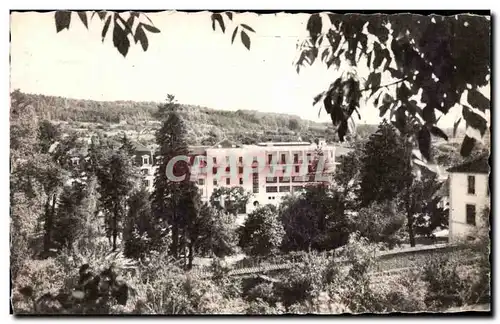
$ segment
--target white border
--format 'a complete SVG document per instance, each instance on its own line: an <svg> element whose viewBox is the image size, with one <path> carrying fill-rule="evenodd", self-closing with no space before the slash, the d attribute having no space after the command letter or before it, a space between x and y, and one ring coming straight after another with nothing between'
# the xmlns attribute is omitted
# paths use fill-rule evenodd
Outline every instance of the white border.
<svg viewBox="0 0 500 324"><path fill-rule="evenodd" d="M2 206L2 220L4 224L0 228L5 247L1 251L2 255L1 292L0 306L5 319L9 322L14 320L13 316L8 316L9 268L9 197L9 166L8 162L9 154L9 124L8 107L10 103L9 96L9 45L8 41L9 29L9 9L22 9L26 10L35 9L43 10L60 9L115 9L119 10L134 9L152 10L157 9L227 9L244 10L248 9L311 10L388 10L392 9L407 10L422 10L455 9L460 10L491 9L495 14L498 2L480 0L470 1L451 1L445 4L439 1L433 0L405 1L403 8L401 1L361 1L357 0L341 1L312 0L304 1L290 0L278 2L272 2L268 0L236 1L179 0L161 1L134 1L126 0L105 2L101 0L73 1L41 1L37 0L25 1L3 0L0 5L2 9L0 28L0 33L4 38L1 63L2 87L2 101L4 105L1 111L0 141L1 145L0 154L0 178L1 196L4 202ZM493 93L499 93L498 82L494 82ZM97 322L104 322L110 318L92 318ZM496 28L494 43L498 42L499 32ZM498 238L495 238L495 251L498 251ZM495 117L494 124L498 124L499 113ZM178 319L164 318L163 320L173 321ZM266 321L275 320L275 318L260 319ZM498 58L495 52L495 61L498 65ZM496 130L493 135L497 141L497 134ZM495 299L495 307L498 302L498 295ZM435 321L430 318L425 318L425 321ZM201 318L192 318L188 320L200 320ZM410 322L416 319L405 319ZM41 319L48 322L50 319ZM252 320L251 317L244 320ZM295 318L303 321L303 318ZM350 319L358 321L361 319Z"/></svg>

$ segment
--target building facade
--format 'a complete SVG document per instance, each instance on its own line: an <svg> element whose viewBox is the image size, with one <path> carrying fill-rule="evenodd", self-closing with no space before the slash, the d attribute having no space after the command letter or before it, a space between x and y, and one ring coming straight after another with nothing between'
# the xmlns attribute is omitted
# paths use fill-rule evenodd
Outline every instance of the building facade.
<svg viewBox="0 0 500 324"><path fill-rule="evenodd" d="M329 183L335 168L335 147L321 140L316 144L305 142L269 142L252 145L238 145L225 140L213 146L209 147L204 146L190 147L191 180L196 182L203 201L208 201L215 189L223 187L239 187L252 194L246 209L247 214L261 205L269 204L278 205L285 196L299 192L309 185L320 183ZM153 190L154 175L156 168L156 158L153 152L138 151L136 156L140 156L140 161L137 157L143 176L143 183L149 190Z"/></svg>
<svg viewBox="0 0 500 324"><path fill-rule="evenodd" d="M490 210L489 177L490 168L488 161L488 156L483 156L475 160L448 169L449 175L449 203L450 207L449 220L449 242L455 242L474 237L474 232L478 229L485 225L483 215L486 209Z"/></svg>

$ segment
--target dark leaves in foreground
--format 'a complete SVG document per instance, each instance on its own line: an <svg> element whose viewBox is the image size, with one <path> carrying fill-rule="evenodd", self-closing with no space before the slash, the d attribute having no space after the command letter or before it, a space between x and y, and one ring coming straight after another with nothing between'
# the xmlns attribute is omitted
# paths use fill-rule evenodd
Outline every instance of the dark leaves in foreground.
<svg viewBox="0 0 500 324"><path fill-rule="evenodd" d="M132 39L135 44L140 43L143 51L147 51L149 47L148 33L160 33L160 29L156 28L145 14L134 12L131 11L126 21L122 16L122 14L103 11L93 12L89 21L87 12L83 11L76 12L84 26L88 29L91 22L97 12L98 21L102 24L101 36L103 43L110 28L113 30L113 44L120 54L126 57L129 52ZM67 28L68 30L70 25L72 12L70 11L55 11L55 21L57 33ZM138 22L136 25L135 20L144 17L149 21Z"/></svg>
<svg viewBox="0 0 500 324"><path fill-rule="evenodd" d="M379 110L381 118L388 112L396 119L391 121L402 133L407 134L409 127L415 129L414 136L419 144L422 155L430 157L430 146L427 145L429 134L447 139L443 131L435 127L437 122L436 113L447 114L451 107L463 104L460 100L465 92L469 106L463 106L462 118L469 130L470 136L464 140L462 154L467 155L472 142L481 140L487 130L487 121L483 113L490 109L489 100L478 90L489 83L490 67L490 17L464 14L447 17L434 15L425 16L410 14L378 15L338 14L328 13L331 26L327 32L323 31L325 25L318 14L311 15L306 26L310 40L303 42L299 48L300 53L297 67L313 63L318 55L327 68L333 67L339 69L341 62L347 62L354 67L368 68L369 72L363 88L358 87L358 92L367 92L367 99L374 97L373 105ZM353 105L346 103L356 96L344 92L343 106L337 105L338 78L323 92L314 98L314 104L322 102L334 125L342 125L339 130L344 131L346 122L354 111ZM383 84L381 74L390 75L392 80ZM420 103L413 99L420 92ZM389 90L395 90L395 98L391 95ZM374 42L369 45L368 36Z"/></svg>

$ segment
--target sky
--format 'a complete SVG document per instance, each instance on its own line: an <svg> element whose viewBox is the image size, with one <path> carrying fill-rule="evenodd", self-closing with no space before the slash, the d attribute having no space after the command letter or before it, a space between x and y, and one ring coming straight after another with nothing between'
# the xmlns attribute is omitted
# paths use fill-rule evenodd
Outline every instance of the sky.
<svg viewBox="0 0 500 324"><path fill-rule="evenodd" d="M113 47L110 31L103 44L100 37L102 25L96 15L86 29L74 13L70 29L56 34L53 13L12 13L11 18L11 89L19 89L24 92L84 99L109 100L163 101L167 94L174 94L178 102L226 110L244 109L291 114L315 121L330 121L329 117L324 111L318 116L319 106L312 107L312 98L322 91L337 77L339 72L327 68L318 61L312 66L305 68L298 75L293 64L298 54L296 46L306 35L307 14L267 14L259 15L248 13L234 15L232 24L227 20L226 34L211 28L210 12L186 13L172 11L147 14L161 32L157 34L148 33L149 49L145 53L139 45L131 46L126 59ZM249 33L251 38L251 51L247 50L238 39L231 45L231 32L237 23L249 24L257 33ZM361 123L379 123L378 110L367 104L361 103ZM442 120L449 126L455 121L457 113L453 111Z"/></svg>

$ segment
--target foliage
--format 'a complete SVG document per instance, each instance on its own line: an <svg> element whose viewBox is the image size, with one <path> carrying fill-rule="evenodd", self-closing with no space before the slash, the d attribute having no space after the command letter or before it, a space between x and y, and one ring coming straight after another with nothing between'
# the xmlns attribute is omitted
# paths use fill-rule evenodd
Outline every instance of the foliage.
<svg viewBox="0 0 500 324"><path fill-rule="evenodd" d="M360 190L359 194L362 205L366 206L372 202L378 202L394 199L408 186L412 179L411 167L405 144L398 134L396 129L384 120L379 126L377 132L371 135L365 145L363 156L361 159L361 173Z"/></svg>
<svg viewBox="0 0 500 324"><path fill-rule="evenodd" d="M256 256L259 255L268 255L277 252L281 245L284 233L283 227L280 221L276 207L272 205L266 205L261 207L260 207L248 215L243 226L240 230L239 244L248 254Z"/></svg>
<svg viewBox="0 0 500 324"><path fill-rule="evenodd" d="M389 111L392 123L402 132L410 125L416 128L414 138L423 156L429 161L431 135L448 139L443 131L436 127L438 113L446 114L456 103L462 106L462 117L470 131L463 140L461 154L467 156L476 140L480 140L486 130L486 120L482 113L490 109L488 100L477 90L489 82L490 68L490 16L462 14L448 17L435 15L393 14L363 15L327 13L324 17L317 13L310 16L307 25L309 36L300 46L300 56L297 62L297 70L306 63L312 64L318 56L328 69L332 65L338 69L348 65L351 70L346 70L323 92L314 98L314 104L321 102L337 128L340 140L348 131L348 122L355 111L358 115L359 102L363 92L369 92L368 98L374 98L373 103L383 117ZM355 70L367 67L369 72L363 85ZM466 102L460 99L466 94ZM472 60L477 63L471 67ZM388 77L389 81L382 83Z"/></svg>
<svg viewBox="0 0 500 324"><path fill-rule="evenodd" d="M306 251L315 250L326 250L335 248L344 245L347 241L349 230L346 216L343 209L343 204L342 197L337 191L329 189L326 185L319 185L306 188L305 192L295 197L291 196L288 200L283 201L280 207L280 216L285 231L285 235L283 241L283 249L286 251L302 250Z"/></svg>
<svg viewBox="0 0 500 324"><path fill-rule="evenodd" d="M227 213L236 216L239 214L245 213L247 204L251 196L251 193L247 192L243 187L239 186L233 187L219 187L214 190L210 198L210 204L219 210L222 210Z"/></svg>
<svg viewBox="0 0 500 324"><path fill-rule="evenodd" d="M387 243L390 249L399 244L403 243L398 236L405 223L405 217L397 208L394 203L384 202L386 203L378 203L374 202L367 207L362 208L358 211L356 216L352 217L351 221L353 225L353 230L359 232L362 236L367 238L370 242L377 243Z"/></svg>
<svg viewBox="0 0 500 324"><path fill-rule="evenodd" d="M234 253L236 249L237 238L236 225L234 217L218 210L207 204L203 204L200 214L200 218L197 223L199 235L196 242L195 249L203 255L214 255L220 258Z"/></svg>
<svg viewBox="0 0 500 324"><path fill-rule="evenodd" d="M127 154L124 149L113 152L102 161L102 166L97 174L97 177L99 182L100 200L106 219L106 229L108 238L112 238L113 251L117 249L118 245L117 239L119 234L123 232L123 216L126 210L126 203L128 198L132 191L137 175L130 158Z"/></svg>

